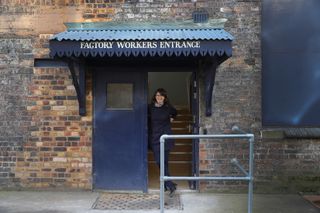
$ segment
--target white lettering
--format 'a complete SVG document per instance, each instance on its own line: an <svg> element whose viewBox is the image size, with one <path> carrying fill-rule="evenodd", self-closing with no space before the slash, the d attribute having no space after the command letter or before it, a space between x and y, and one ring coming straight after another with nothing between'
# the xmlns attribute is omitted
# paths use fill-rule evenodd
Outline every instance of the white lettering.
<svg viewBox="0 0 320 213"><path fill-rule="evenodd" d="M175 43L175 48L184 48L180 45L185 42L181 42L177 41Z"/></svg>
<svg viewBox="0 0 320 213"><path fill-rule="evenodd" d="M125 42L125 47L128 48L132 48L131 43L129 42Z"/></svg>
<svg viewBox="0 0 320 213"><path fill-rule="evenodd" d="M187 48L186 42L182 41L184 42L180 42L176 45L180 48Z"/></svg>
<svg viewBox="0 0 320 213"><path fill-rule="evenodd" d="M160 48L173 48L173 42L171 41L167 42L167 41L163 42L160 42Z"/></svg>
<svg viewBox="0 0 320 213"><path fill-rule="evenodd" d="M98 48L103 49L101 48L107 49L111 49L113 46L113 42L80 42L80 49L96 49Z"/></svg>
<svg viewBox="0 0 320 213"><path fill-rule="evenodd" d="M200 48L200 41L194 41L195 45L194 44L194 48Z"/></svg>
<svg viewBox="0 0 320 213"><path fill-rule="evenodd" d="M157 48L157 42L148 42L148 47L146 48Z"/></svg>
<svg viewBox="0 0 320 213"><path fill-rule="evenodd" d="M160 41L159 43L159 47L163 49L164 48L176 48L180 49L187 48L200 48L200 41Z"/></svg>
<svg viewBox="0 0 320 213"><path fill-rule="evenodd" d="M116 47L122 49L124 48L129 49L152 49L156 48L165 49L176 48L180 49L191 48L200 48L201 46L201 42L199 41L146 41L119 41L115 43L113 42L108 42L106 41L102 42L98 41L93 41L95 42L80 42L80 49L111 49L115 46L113 45L116 44Z"/></svg>
<svg viewBox="0 0 320 213"><path fill-rule="evenodd" d="M138 48L135 46L138 46L136 45L140 43L137 42L130 42L131 49L132 48Z"/></svg>
<svg viewBox="0 0 320 213"><path fill-rule="evenodd" d="M117 42L117 47L120 48L124 48L124 46L122 42Z"/></svg>
<svg viewBox="0 0 320 213"><path fill-rule="evenodd" d="M87 49L91 48L89 44L89 43L86 42L84 48Z"/></svg>

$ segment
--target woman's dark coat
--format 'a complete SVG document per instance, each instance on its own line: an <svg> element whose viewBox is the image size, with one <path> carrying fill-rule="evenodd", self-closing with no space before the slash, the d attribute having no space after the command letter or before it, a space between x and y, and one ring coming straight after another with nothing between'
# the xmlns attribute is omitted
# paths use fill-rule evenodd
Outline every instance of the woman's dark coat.
<svg viewBox="0 0 320 213"><path fill-rule="evenodd" d="M172 106L169 104L165 104L161 107L157 107L153 104L149 104L148 109L148 122L149 130L148 128L149 138L149 147L158 146L159 146L160 142L160 139L161 135L166 134L172 134L170 118L175 118L177 114L177 110ZM165 148L166 150L170 150L173 148L174 144L174 140L166 140L165 145L166 143Z"/></svg>

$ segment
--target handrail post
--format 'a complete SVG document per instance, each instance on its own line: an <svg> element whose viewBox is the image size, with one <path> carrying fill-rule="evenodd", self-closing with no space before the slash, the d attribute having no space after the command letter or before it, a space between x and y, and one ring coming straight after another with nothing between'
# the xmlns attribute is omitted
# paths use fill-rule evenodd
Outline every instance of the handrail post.
<svg viewBox="0 0 320 213"><path fill-rule="evenodd" d="M248 181L248 213L252 213L253 205L253 183L254 153L254 134L224 134L220 135L163 135L160 138L160 213L164 213L164 188L166 180L243 180ZM165 156L165 139L184 139L192 139L199 138L197 139L210 138L222 139L225 138L248 138L249 146L249 172L247 173L239 163L234 159L231 160L231 163L235 163L238 167L246 176L239 177L231 176L226 176L222 177L218 176L203 177L177 176L165 176L165 170L164 166Z"/></svg>
<svg viewBox="0 0 320 213"><path fill-rule="evenodd" d="M164 211L164 174L164 151L165 137L168 135L162 135L160 138L160 212L163 213Z"/></svg>
<svg viewBox="0 0 320 213"><path fill-rule="evenodd" d="M253 176L254 158L254 136L253 136L249 138L249 151L250 149L249 158L249 178L250 178L248 186L248 213L252 213L253 203Z"/></svg>

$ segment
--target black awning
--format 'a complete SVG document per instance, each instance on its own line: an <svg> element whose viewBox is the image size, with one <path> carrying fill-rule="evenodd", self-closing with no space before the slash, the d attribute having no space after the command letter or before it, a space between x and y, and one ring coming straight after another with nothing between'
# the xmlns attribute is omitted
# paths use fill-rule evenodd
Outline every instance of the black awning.
<svg viewBox="0 0 320 213"><path fill-rule="evenodd" d="M231 43L234 38L222 28L217 25L217 20L212 20L211 22L202 24L196 24L187 22L164 24L151 24L149 23L129 24L109 22L103 23L73 23L65 24L69 27L66 31L53 36L50 42L50 57L101 57L140 56L144 57L153 56L224 56L230 57L232 53Z"/></svg>
<svg viewBox="0 0 320 213"><path fill-rule="evenodd" d="M214 41L216 40L209 41L189 40L185 41L177 40L152 41L154 40L138 41L110 41L106 40L102 41L74 41L64 40L60 41L54 40L50 40L50 56L53 57L112 57L114 56L119 57L123 56L126 57L133 56L135 57L140 56L144 57L163 56L224 56L230 57L232 53L230 41Z"/></svg>

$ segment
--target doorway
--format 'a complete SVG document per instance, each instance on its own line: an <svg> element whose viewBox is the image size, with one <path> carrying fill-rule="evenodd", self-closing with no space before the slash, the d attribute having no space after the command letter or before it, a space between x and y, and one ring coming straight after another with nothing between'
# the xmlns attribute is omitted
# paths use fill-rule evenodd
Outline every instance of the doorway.
<svg viewBox="0 0 320 213"><path fill-rule="evenodd" d="M158 87L162 87L167 90L171 103L178 109L178 116L172 124L173 134L189 134L193 133L198 122L197 111L197 89L194 84L196 71L185 67L186 72L178 71L183 68L157 67L135 65L129 66L118 65L113 66L102 66L92 68L93 74L93 96L94 100L93 113L94 118L93 131L93 189L98 190L125 191L141 191L146 192L153 189L159 189L159 171L158 167L153 159L153 153L148 151L147 140L147 104L150 103L150 97ZM197 158L198 153L194 141L185 139L186 140L177 140L169 158L169 167L171 174L175 176L193 176L197 170ZM194 188L190 182L186 181L177 181L179 190ZM163 70L169 71L171 72L163 72ZM156 70L151 73L150 70Z"/></svg>
<svg viewBox="0 0 320 213"><path fill-rule="evenodd" d="M158 88L164 88L168 93L170 103L177 109L178 113L177 117L172 123L172 128L173 134L192 134L194 130L193 126L197 123L196 118L197 109L195 112L193 109L197 104L192 102L197 101L197 97L194 94L194 80L195 72L148 72L148 102L149 104L154 93ZM169 167L170 175L175 176L192 176L197 169L195 168L196 154L194 151L194 141L190 139L181 139L175 141L175 146L169 156ZM159 189L159 178L160 176L158 167L154 159L152 151L148 149L148 189L150 190ZM193 183L188 181L176 181L179 189L194 189L195 187Z"/></svg>

